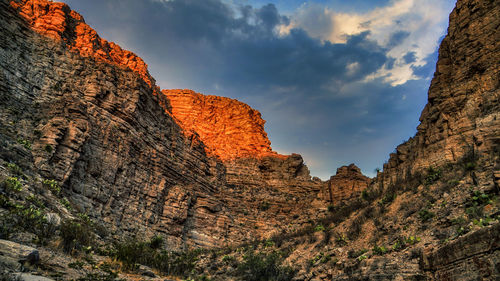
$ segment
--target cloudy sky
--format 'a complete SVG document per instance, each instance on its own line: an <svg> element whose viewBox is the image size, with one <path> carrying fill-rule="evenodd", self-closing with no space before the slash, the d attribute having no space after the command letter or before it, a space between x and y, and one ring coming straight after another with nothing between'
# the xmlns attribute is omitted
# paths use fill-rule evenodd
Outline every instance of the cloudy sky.
<svg viewBox="0 0 500 281"><path fill-rule="evenodd" d="M89 24L104 38L136 53L148 63L150 71L161 88L188 88L203 93L235 98L248 104L262 113L273 149L283 154L298 153L303 156L313 175L326 179L341 165L356 163L368 176L373 176L375 168L381 167L396 146L414 135L420 114L427 100L427 90L434 71L439 42L446 33L449 15L456 0L326 0L322 1L270 0L63 0L73 9L81 13Z"/></svg>

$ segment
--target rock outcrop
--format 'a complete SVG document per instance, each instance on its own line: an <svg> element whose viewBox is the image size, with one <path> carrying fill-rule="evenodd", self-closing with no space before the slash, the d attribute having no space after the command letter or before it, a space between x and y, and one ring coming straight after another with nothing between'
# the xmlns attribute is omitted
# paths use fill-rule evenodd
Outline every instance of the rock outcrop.
<svg viewBox="0 0 500 281"><path fill-rule="evenodd" d="M429 253L423 254L423 266L430 280L498 280L500 273L498 266L500 263L500 223L492 226L484 228L469 234L451 243Z"/></svg>
<svg viewBox="0 0 500 281"><path fill-rule="evenodd" d="M172 112L174 116L179 122L188 136L194 133L198 134L200 138L206 146L205 148L208 155L217 157L224 161L242 158L260 158L268 156L272 156L278 158L284 158L284 156L278 154L271 149L270 142L264 129L265 122L261 117L260 112L243 103L233 99L210 95L203 95L190 90L162 90L162 93L168 97L172 106Z"/></svg>
<svg viewBox="0 0 500 281"><path fill-rule="evenodd" d="M42 0L2 1L0 9L1 37L10 39L0 41L0 93L1 107L0 156L4 161L18 163L44 178L54 180L62 186L63 193L78 212L86 213L103 225L118 239L138 235L145 237L159 234L167 238L168 246L174 250L188 245L207 246L220 246L271 235L286 228L298 216L304 217L319 189L319 183L311 181L308 170L299 155L283 156L272 151L259 112L238 101L183 91L165 91L166 95L160 94L142 59L101 38L84 22L83 18L64 4ZM175 117L170 113L169 98L176 104ZM30 149L18 145L19 140L30 142Z"/></svg>
<svg viewBox="0 0 500 281"><path fill-rule="evenodd" d="M145 62L139 57L130 51L124 50L113 42L109 42L99 37L96 31L86 24L82 16L78 13L70 9L68 5L58 2L50 2L46 0L14 0L9 3L26 21L32 29L38 33L53 39L63 44L69 49L79 54L83 57L88 57L100 61L126 68L138 73L145 82L152 87L154 80L149 73Z"/></svg>
<svg viewBox="0 0 500 281"><path fill-rule="evenodd" d="M328 201L332 204L338 204L344 201L354 198L359 197L362 190L366 189L370 183L371 179L367 177L362 174L360 169L354 164L350 164L349 166L343 166L337 169L336 175L332 176L325 184L322 190L322 199Z"/></svg>
<svg viewBox="0 0 500 281"><path fill-rule="evenodd" d="M49 1L11 1L1 0L0 5L0 37L9 39L0 41L0 155L3 160L25 166L30 163L43 178L56 180L62 187L62 192L78 212L86 213L104 225L118 238L139 235L146 237L155 234L163 234L172 248L178 248L188 244L215 245L224 242L228 228L227 216L214 195L224 184L224 169L220 162L206 156L203 143L185 137L181 128L160 104L167 100L161 95L156 95L154 82L141 67L142 60L94 36L88 40L76 34L87 34L88 29L80 17L63 4ZM95 45L79 48L81 40ZM30 146L18 146L18 140L29 142ZM116 52L121 52L125 57L116 56ZM86 32L75 31L78 26Z"/></svg>
<svg viewBox="0 0 500 281"><path fill-rule="evenodd" d="M469 1L458 1L456 7L450 15L448 34L443 40L439 49L439 56L435 73L428 92L428 102L423 111L420 118L421 123L415 136L396 148L396 153L391 154L388 163L384 165L384 172L380 178L386 185L406 179L431 166L440 166L450 162L467 161L482 161L481 165L487 169L482 177L487 183L499 169L500 133L500 78L500 69L497 64L500 59L499 44L500 32L498 28L500 16L500 7L496 1L467 0Z"/></svg>

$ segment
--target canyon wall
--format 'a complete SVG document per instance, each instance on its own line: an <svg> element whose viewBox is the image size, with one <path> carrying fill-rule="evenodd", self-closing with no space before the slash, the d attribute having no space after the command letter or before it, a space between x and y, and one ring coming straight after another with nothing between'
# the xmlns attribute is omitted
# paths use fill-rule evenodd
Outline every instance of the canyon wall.
<svg viewBox="0 0 500 281"><path fill-rule="evenodd" d="M1 142L0 155L5 161L17 163L33 163L33 167L44 179L53 179L62 185L63 193L78 212L86 213L106 226L116 237L164 235L173 249L188 244L213 245L226 241L228 228L227 215L213 194L218 193L224 184L224 168L220 162L206 156L203 142L186 138L182 129L161 105L168 104L168 100L159 94L142 61L131 53L96 37L95 32L86 28L81 18L64 4L45 1L10 1L1 0L0 81ZM80 37L91 37L92 46L79 48ZM16 149L19 139L32 143L30 149ZM75 38L71 28L76 24L85 30ZM62 21L69 26L59 28Z"/></svg>
<svg viewBox="0 0 500 281"><path fill-rule="evenodd" d="M272 150L264 128L264 121L258 111L239 101L223 97L200 94L190 90L162 90L163 94L169 99L172 106L172 114L183 128L186 136L198 136L205 145L206 154L221 160L226 170L225 177L226 185L219 198L230 211L233 222L229 236L233 237L232 241L244 242L259 237L267 237L288 230L292 224L298 227L307 221L307 217L316 213L316 209L313 205L321 186L321 181L311 179L310 172L299 154L281 155Z"/></svg>
<svg viewBox="0 0 500 281"><path fill-rule="evenodd" d="M259 112L240 102L226 98L197 94L191 91L172 90L160 92L142 59L112 43L100 38L85 22L83 18L64 4L42 0L7 1L1 0L1 36L8 39L0 42L0 111L2 124L0 155L5 161L19 164L35 171L42 179L54 179L62 186L64 194L78 212L87 213L104 226L118 239L136 235L144 237L160 234L166 237L170 248L180 248L188 245L217 246L246 241L283 231L293 221L300 225L304 221L311 204L319 190L320 183L311 179L300 155L283 156L272 151ZM19 147L19 140L31 142L30 150ZM169 99L176 105L172 115Z"/></svg>
<svg viewBox="0 0 500 281"><path fill-rule="evenodd" d="M456 7L450 15L448 34L441 43L436 70L428 92L428 102L421 115L417 133L414 137L397 147L395 153L391 154L388 162L384 166L384 171L380 178L385 185L406 179L431 166L437 167L451 162L466 161L479 161L484 171L478 174L478 179L488 185L499 169L500 141L500 92L500 70L498 66L500 59L499 45L500 33L498 28L500 15L500 8L496 0L471 0L457 2Z"/></svg>

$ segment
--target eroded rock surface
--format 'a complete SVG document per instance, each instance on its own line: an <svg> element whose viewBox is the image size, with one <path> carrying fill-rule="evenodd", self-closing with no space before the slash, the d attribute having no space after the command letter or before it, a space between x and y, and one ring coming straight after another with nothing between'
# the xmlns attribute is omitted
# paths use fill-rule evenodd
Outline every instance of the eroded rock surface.
<svg viewBox="0 0 500 281"><path fill-rule="evenodd" d="M76 16L64 4L45 1L10 2L2 0L0 4L0 32L2 38L10 38L0 42L0 115L2 144L0 153L6 161L31 163L44 178L56 180L63 187L63 192L79 211L105 223L110 233L119 238L136 235L164 234L173 248L192 243L215 245L224 241L228 225L222 224L207 227L206 222L224 220L223 209L211 208L220 204L215 199L202 200L218 192L224 181L224 169L218 161L207 157L202 142L184 137L182 130L160 104L166 99L161 95L155 95L154 80L148 81L140 71L123 67L114 61L84 55L73 46L79 37L67 38L71 44L61 44L61 40L48 35L38 30L57 30L56 35L75 35L66 28L59 27L58 17L64 16L66 25L83 24L83 20L74 22ZM31 142L31 149L16 154L14 149L19 139ZM86 51L108 57L115 51L103 54L100 48ZM31 11L34 18L26 20L25 14ZM19 161L22 155L26 155L26 161ZM206 211L207 207L218 211Z"/></svg>
<svg viewBox="0 0 500 281"><path fill-rule="evenodd" d="M195 133L199 135L201 139L206 146L205 148L208 155L217 157L224 161L240 158L260 158L268 156L273 156L277 158L284 158L284 156L278 154L271 149L270 142L264 129L265 122L261 117L260 112L243 103L233 99L210 95L203 95L190 90L162 90L162 93L168 97L172 106L172 112L175 117L188 135Z"/></svg>
<svg viewBox="0 0 500 281"><path fill-rule="evenodd" d="M338 204L343 201L358 197L359 197L362 190L366 189L370 183L371 179L367 177L362 174L360 169L354 164L350 164L349 166L343 166L337 169L336 175L332 176L325 184L322 190L322 199L328 201L333 204Z"/></svg>
<svg viewBox="0 0 500 281"><path fill-rule="evenodd" d="M386 185L405 179L431 166L440 166L450 162L456 162L466 158L465 161L475 161L479 158L486 170L483 174L478 176L484 184L491 184L491 179L499 169L498 158L500 150L500 78L500 69L498 65L500 58L499 46L500 32L498 28L500 19L500 7L497 1L486 0L457 1L456 7L450 15L448 34L443 40L439 49L439 56L435 73L428 92L428 102L423 111L420 118L421 123L415 136L398 147L384 166L382 180Z"/></svg>

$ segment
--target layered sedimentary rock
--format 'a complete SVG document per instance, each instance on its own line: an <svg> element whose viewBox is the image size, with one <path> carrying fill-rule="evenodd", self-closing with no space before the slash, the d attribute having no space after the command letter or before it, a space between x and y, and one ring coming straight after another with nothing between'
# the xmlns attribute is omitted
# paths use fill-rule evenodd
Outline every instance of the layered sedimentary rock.
<svg viewBox="0 0 500 281"><path fill-rule="evenodd" d="M226 170L225 178L227 184L220 197L230 211L232 227L229 236L234 241L241 241L250 240L256 237L267 237L286 230L292 224L300 224L305 221L306 217L315 213L312 203L317 196L321 186L321 182L312 180L308 169L300 155L294 154L288 156L280 155L272 150L264 128L264 121L258 111L243 103L229 98L200 94L190 90L162 90L163 94L169 99L172 106L172 114L183 128L187 137L197 136L204 143L207 154L222 160Z"/></svg>
<svg viewBox="0 0 500 281"><path fill-rule="evenodd" d="M270 156L284 158L284 156L278 154L271 149L270 142L264 129L265 122L261 117L260 112L243 103L233 99L210 95L203 95L190 90L162 90L162 93L168 97L172 106L172 113L184 129L187 134L197 133L206 146L205 148L208 155L217 157L224 161L240 158L259 158Z"/></svg>
<svg viewBox="0 0 500 281"><path fill-rule="evenodd" d="M322 199L328 201L333 204L338 204L343 201L358 197L363 189L367 188L370 183L371 179L367 177L362 174L360 169L354 164L350 164L349 166L343 166L337 169L336 175L333 176L327 181L322 189Z"/></svg>
<svg viewBox="0 0 500 281"><path fill-rule="evenodd" d="M500 223L495 225L481 229L440 248L430 252L423 254L423 268L427 273L429 280L498 280L500 273L498 266L500 263Z"/></svg>
<svg viewBox="0 0 500 281"><path fill-rule="evenodd" d="M146 63L139 57L130 51L124 50L119 46L113 43L100 38L96 31L86 24L82 16L78 13L70 9L67 4L55 2L50 2L46 0L15 0L10 2L10 6L16 9L17 13L22 16L33 30L38 33L53 39L63 44L69 49L78 53L83 57L89 57L101 61L127 68L138 73L147 84L151 86L154 84L154 80L148 72Z"/></svg>
<svg viewBox="0 0 500 281"><path fill-rule="evenodd" d="M101 38L84 22L83 18L64 4L40 0L11 1L1 0L1 37L10 39L0 41L0 93L1 107L0 156L7 162L30 163L43 178L55 180L62 185L64 194L79 212L87 213L121 239L133 235L148 236L159 234L166 236L170 248L192 245L210 246L230 244L269 235L284 228L307 209L319 188L319 183L311 181L308 170L299 155L281 156L271 150L259 112L242 103L225 98L203 96L192 92L166 91L167 95L160 94L142 59ZM176 107L177 119L170 114L168 96L176 103L188 97L191 108ZM31 150L18 149L18 139L32 142ZM181 121L182 112L188 115ZM197 123L188 123L192 117ZM226 167L232 167L226 175Z"/></svg>
<svg viewBox="0 0 500 281"><path fill-rule="evenodd" d="M500 82L499 53L500 32L498 28L500 21L500 6L497 1L487 0L457 1L456 7L450 15L448 34L443 40L439 49L439 56L435 73L428 92L428 102L423 111L420 118L421 123L415 136L398 147L384 166L384 172L380 179L387 184L402 180L430 166L440 166L450 162L456 162L469 157L468 161L480 161L485 170L482 177L486 185L498 170L498 157L500 149Z"/></svg>
<svg viewBox="0 0 500 281"><path fill-rule="evenodd" d="M160 104L166 99L160 95L155 95L155 82L129 64L143 60L130 58L130 52L123 51L124 57L113 57L117 48L113 49L102 40L93 41L103 45L88 51L88 56L74 45L79 37L68 37L68 43L64 34L75 35L64 24L74 27L75 22L82 26L83 21L65 5L46 1L2 1L0 3L0 38L9 40L0 40L0 155L6 162L31 163L44 178L53 179L62 185L64 194L79 212L86 213L103 224L119 238L135 235L148 236L158 232L164 235L173 249L187 244L213 245L225 242L229 225L221 203L214 195L224 183L224 168L219 162L207 157L202 143L184 136L182 129ZM29 149L16 147L19 140L32 143ZM33 17L25 17L31 10ZM57 20L62 13L64 20ZM109 56L111 60L99 58ZM132 59L123 66L127 58ZM104 53L99 48L109 51Z"/></svg>

